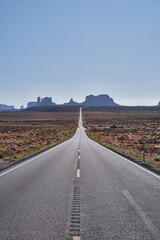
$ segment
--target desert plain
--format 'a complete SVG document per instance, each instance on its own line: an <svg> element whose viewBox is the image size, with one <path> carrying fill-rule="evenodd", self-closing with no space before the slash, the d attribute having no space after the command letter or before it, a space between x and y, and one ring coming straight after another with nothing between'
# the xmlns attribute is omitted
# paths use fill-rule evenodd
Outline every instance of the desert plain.
<svg viewBox="0 0 160 240"><path fill-rule="evenodd" d="M110 111L107 112L103 111L87 111L87 108L83 114L84 123L88 130L86 132L89 137L105 146L131 157L138 159L143 160L144 144L145 141L145 161L149 163L160 167L160 111L120 111L116 112Z"/></svg>
<svg viewBox="0 0 160 240"><path fill-rule="evenodd" d="M1 112L0 115L0 162L10 161L10 143L12 147L11 154L12 152L12 161L22 158L26 156L45 149L49 147L53 146L66 140L73 136L76 130L78 123L79 112L66 112L68 113L60 112Z"/></svg>
<svg viewBox="0 0 160 240"><path fill-rule="evenodd" d="M131 157L143 161L144 143L145 141L145 161L158 167L160 167L160 111L102 111L88 111L86 107L83 110L83 124L87 129L86 133L89 137L105 146ZM51 147L68 139L73 136L78 125L79 111L72 111L68 112L0 112L0 161L1 163L10 161L10 143L12 147L11 154L12 152L12 161L16 160Z"/></svg>

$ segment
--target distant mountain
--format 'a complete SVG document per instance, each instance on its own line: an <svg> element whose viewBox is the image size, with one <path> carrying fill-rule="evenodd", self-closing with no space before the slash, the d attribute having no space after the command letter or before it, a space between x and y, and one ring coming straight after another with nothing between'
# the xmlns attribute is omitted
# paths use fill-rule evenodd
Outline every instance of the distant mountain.
<svg viewBox="0 0 160 240"><path fill-rule="evenodd" d="M37 97L37 101L35 102L30 102L27 104L27 108L35 107L46 106L56 106L56 104L52 102L52 98L50 97L51 98L47 97L43 98Z"/></svg>
<svg viewBox="0 0 160 240"><path fill-rule="evenodd" d="M111 99L108 95L102 94L97 96L91 95L86 96L85 101L81 103L76 102L75 103L71 97L71 100L67 103L62 104L65 106L78 106L82 105L95 106L117 106L119 105L115 103L112 98Z"/></svg>
<svg viewBox="0 0 160 240"><path fill-rule="evenodd" d="M120 107L124 107L126 106L122 106L114 102L114 101L109 95L105 94L101 94L97 96L93 95L90 95L86 96L85 101L80 103L74 101L72 97L69 102L59 105L53 102L51 97L47 97L43 98L37 97L37 101L32 102L28 102L27 107L28 110L30 111L29 109L33 108L32 111L41 111L66 111L66 108L62 109L59 107L78 107L82 106L99 107L115 107L115 106L119 107L118 109L119 111ZM0 104L0 111L10 110L14 110L18 111L18 109L16 110L13 105L9 106L4 104ZM158 104L158 105L152 107L155 107L155 109L159 109L160 107L160 100ZM136 106L134 107L139 107L150 108L149 106ZM23 104L20 108L20 110L23 110L24 108ZM51 107L56 107L57 105L57 108L53 108Z"/></svg>
<svg viewBox="0 0 160 240"><path fill-rule="evenodd" d="M13 105L9 106L4 104L0 104L0 110L14 110L15 109Z"/></svg>
<svg viewBox="0 0 160 240"><path fill-rule="evenodd" d="M92 95L86 96L86 98L84 102L80 104L83 104L81 105L97 106L118 106L118 104L114 102L112 98L109 98L111 97L105 94L103 94L96 96Z"/></svg>
<svg viewBox="0 0 160 240"><path fill-rule="evenodd" d="M86 96L85 101L81 103L75 102L72 97L69 102L62 104L62 106L80 106L84 105L91 106L118 106L118 104L114 102L114 101L110 96L105 94L102 94L97 96L91 95ZM42 98L38 97L36 102L30 102L27 104L27 108L37 107L46 106L56 106L56 103L52 103L52 98L45 97L47 98Z"/></svg>
<svg viewBox="0 0 160 240"><path fill-rule="evenodd" d="M77 106L81 105L81 104L74 101L73 102L73 98L72 97L68 103L64 103L63 106Z"/></svg>

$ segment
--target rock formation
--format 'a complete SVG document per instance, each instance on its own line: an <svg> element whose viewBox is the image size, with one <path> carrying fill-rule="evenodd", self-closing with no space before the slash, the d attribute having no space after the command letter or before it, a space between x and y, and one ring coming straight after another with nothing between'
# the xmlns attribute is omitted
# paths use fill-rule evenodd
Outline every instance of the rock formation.
<svg viewBox="0 0 160 240"><path fill-rule="evenodd" d="M61 104L64 106L79 106L83 105L94 106L118 106L118 104L116 104L111 97L105 94L102 94L97 96L91 95L86 96L85 101L81 103L75 102L72 97L68 103ZM49 97L43 98L38 97L37 100L37 102L30 102L27 104L27 108L43 106L55 106L56 104L52 102L52 98L47 98Z"/></svg>
<svg viewBox="0 0 160 240"><path fill-rule="evenodd" d="M27 108L35 107L42 106L55 106L56 104L52 102L52 98L50 97L51 98L47 97L43 98L37 97L37 102L30 102L27 104Z"/></svg>
<svg viewBox="0 0 160 240"><path fill-rule="evenodd" d="M111 99L108 95L104 94L103 94L96 96L92 95L86 96L86 98L84 102L82 103L83 105L96 106L117 106L119 105L115 103L112 98Z"/></svg>
<svg viewBox="0 0 160 240"><path fill-rule="evenodd" d="M62 105L67 106L76 106L81 105L81 104L74 101L73 102L73 98L72 97L68 103L65 103Z"/></svg>
<svg viewBox="0 0 160 240"><path fill-rule="evenodd" d="M0 104L0 110L14 110L15 109L13 105L9 106L4 104Z"/></svg>

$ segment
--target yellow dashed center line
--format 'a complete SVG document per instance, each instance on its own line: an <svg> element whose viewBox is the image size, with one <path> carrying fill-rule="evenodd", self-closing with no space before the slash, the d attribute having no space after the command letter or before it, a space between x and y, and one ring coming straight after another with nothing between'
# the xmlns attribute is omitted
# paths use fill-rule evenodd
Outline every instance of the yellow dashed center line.
<svg viewBox="0 0 160 240"><path fill-rule="evenodd" d="M80 237L79 236L75 236L74 235L73 240L80 240Z"/></svg>
<svg viewBox="0 0 160 240"><path fill-rule="evenodd" d="M80 169L77 169L77 178L80 178Z"/></svg>

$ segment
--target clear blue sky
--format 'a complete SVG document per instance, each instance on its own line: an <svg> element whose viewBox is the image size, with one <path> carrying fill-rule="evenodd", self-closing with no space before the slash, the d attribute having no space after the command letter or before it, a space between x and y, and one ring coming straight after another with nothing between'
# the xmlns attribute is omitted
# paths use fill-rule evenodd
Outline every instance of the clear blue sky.
<svg viewBox="0 0 160 240"><path fill-rule="evenodd" d="M76 101L83 101L86 95L93 94L97 95L102 93L110 95L118 104L133 105L156 105L160 99L160 0L154 0L71 0L0 0L0 7L0 103L13 104L17 107L30 101L36 100L37 96L46 97L44 96L52 97L53 101L57 103L68 102L71 97Z"/></svg>

